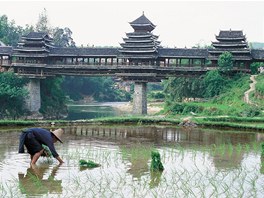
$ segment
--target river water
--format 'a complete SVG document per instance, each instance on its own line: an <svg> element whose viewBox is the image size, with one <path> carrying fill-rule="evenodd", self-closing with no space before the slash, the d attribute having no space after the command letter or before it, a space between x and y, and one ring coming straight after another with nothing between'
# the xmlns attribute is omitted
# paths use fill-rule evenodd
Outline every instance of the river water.
<svg viewBox="0 0 264 198"><path fill-rule="evenodd" d="M252 132L200 129L190 129L167 126L144 126L140 125L110 126L86 125L88 126L70 126L64 127L65 131L63 138L64 144L56 143L55 147L65 162L60 167L55 159L40 158L35 167L30 167L29 154L18 154L18 140L21 129L11 128L0 128L0 197L127 197L238 197L263 197L264 191L264 159L261 154L261 145L264 140L264 134ZM151 161L151 153L154 149L161 154L161 161L164 167L164 172L150 171ZM79 166L79 159L91 160L101 165L100 167L91 169Z"/></svg>
<svg viewBox="0 0 264 198"><path fill-rule="evenodd" d="M119 105L125 105L129 103L130 102L106 102L102 103L96 103L84 104L80 104L68 105L68 115L66 119L69 120L89 119L104 117L122 116L125 113L117 109L116 107Z"/></svg>

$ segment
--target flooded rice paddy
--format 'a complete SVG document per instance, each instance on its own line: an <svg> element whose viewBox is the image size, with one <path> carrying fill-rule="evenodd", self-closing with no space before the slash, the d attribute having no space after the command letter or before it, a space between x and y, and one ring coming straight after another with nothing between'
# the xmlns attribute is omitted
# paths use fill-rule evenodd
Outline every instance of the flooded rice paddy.
<svg viewBox="0 0 264 198"><path fill-rule="evenodd" d="M18 154L18 146L20 129L0 129L0 197L127 197L246 197L263 197L264 191L264 159L261 155L261 144L264 140L264 134L259 133L230 131L195 129L184 129L169 127L139 126L74 126L65 128L64 143L55 145L58 152L65 162L60 167L55 159L40 158L35 167L30 167L29 154ZM151 150L159 150L164 168L163 172L150 172ZM79 159L91 160L102 165L93 169L79 167Z"/></svg>

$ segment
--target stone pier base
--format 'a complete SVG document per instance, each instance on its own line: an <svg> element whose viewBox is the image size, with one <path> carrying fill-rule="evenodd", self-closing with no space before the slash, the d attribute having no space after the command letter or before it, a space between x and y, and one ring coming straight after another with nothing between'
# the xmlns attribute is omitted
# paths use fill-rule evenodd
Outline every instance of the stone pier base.
<svg viewBox="0 0 264 198"><path fill-rule="evenodd" d="M30 79L30 81L27 86L27 89L29 93L28 97L26 101L26 105L28 110L33 113L38 113L41 106L41 102L40 87L40 79Z"/></svg>
<svg viewBox="0 0 264 198"><path fill-rule="evenodd" d="M138 115L142 115L147 114L147 83L145 82L135 82L134 90L133 105L133 114Z"/></svg>

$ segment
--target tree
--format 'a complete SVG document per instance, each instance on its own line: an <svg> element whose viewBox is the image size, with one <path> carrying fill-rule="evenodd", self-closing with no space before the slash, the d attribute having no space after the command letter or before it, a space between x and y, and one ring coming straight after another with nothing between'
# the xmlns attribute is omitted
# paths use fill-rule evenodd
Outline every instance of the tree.
<svg viewBox="0 0 264 198"><path fill-rule="evenodd" d="M7 45L16 46L18 41L20 37L23 33L24 31L22 27L20 26L16 26L14 21L9 22L8 19L9 18L5 15L1 15L3 16L0 16L0 40Z"/></svg>
<svg viewBox="0 0 264 198"><path fill-rule="evenodd" d="M51 34L52 31L49 24L49 20L48 18L47 11L44 7L43 13L42 11L39 15L38 23L37 21L36 26L36 31L39 32L45 32L49 34Z"/></svg>
<svg viewBox="0 0 264 198"><path fill-rule="evenodd" d="M252 63L250 66L251 72L252 74L256 74L260 72L258 70L261 66L263 68L264 67L264 63L260 62L254 62L256 63Z"/></svg>
<svg viewBox="0 0 264 198"><path fill-rule="evenodd" d="M180 77L177 77L173 78L169 78L169 80L165 81L164 87L164 91L166 94L167 99L171 101L181 101L185 98L201 98L203 95L204 88L203 81L199 78L190 78Z"/></svg>
<svg viewBox="0 0 264 198"><path fill-rule="evenodd" d="M23 87L26 85L27 81L26 79L17 77L14 73L10 72L4 72L0 74L0 117L1 119L6 118L10 118L15 119L22 115L24 115L26 111L25 108L25 97L27 96L27 92L25 88Z"/></svg>
<svg viewBox="0 0 264 198"><path fill-rule="evenodd" d="M41 89L41 100L42 98L40 112L41 113L43 114L45 118L54 118L58 119L67 114L67 106L65 105L66 101L66 97L63 90L62 91L61 86L63 79L62 77L51 77L41 81L40 85Z"/></svg>
<svg viewBox="0 0 264 198"><path fill-rule="evenodd" d="M73 40L72 36L72 32L68 27L62 28L56 27L58 28L53 29L53 37L54 41L53 39L55 45L62 47L75 47L75 42Z"/></svg>
<svg viewBox="0 0 264 198"><path fill-rule="evenodd" d="M218 60L218 64L220 71L229 71L233 69L233 55L229 52L225 51L227 52L222 53L219 57Z"/></svg>
<svg viewBox="0 0 264 198"><path fill-rule="evenodd" d="M204 81L205 88L204 97L208 98L216 96L220 94L223 90L226 85L226 81L223 76L222 76L218 70L215 70L207 72L205 77L203 81Z"/></svg>
<svg viewBox="0 0 264 198"><path fill-rule="evenodd" d="M130 99L130 94L125 91L121 90L115 88L115 81L110 77L77 77L69 76L71 77L66 76L64 81L62 87L66 94L70 96L70 98L74 100L78 100L82 99L84 95L88 96L92 96L96 101L126 101Z"/></svg>

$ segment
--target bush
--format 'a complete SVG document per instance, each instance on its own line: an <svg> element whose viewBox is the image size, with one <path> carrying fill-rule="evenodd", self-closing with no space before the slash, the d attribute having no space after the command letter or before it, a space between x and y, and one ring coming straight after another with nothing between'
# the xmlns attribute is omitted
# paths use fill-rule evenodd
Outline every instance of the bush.
<svg viewBox="0 0 264 198"><path fill-rule="evenodd" d="M191 112L196 113L201 113L203 111L203 107L194 105L186 104L184 108L182 113L185 114L187 114Z"/></svg>
<svg viewBox="0 0 264 198"><path fill-rule="evenodd" d="M243 111L241 113L242 116L245 117L253 117L261 115L261 109L255 106L254 106L247 108Z"/></svg>
<svg viewBox="0 0 264 198"><path fill-rule="evenodd" d="M150 99L157 99L155 100L160 99L158 100L163 99L161 100L165 99L165 94L161 91L154 91L156 92L153 91L148 94L150 95L148 95Z"/></svg>
<svg viewBox="0 0 264 198"><path fill-rule="evenodd" d="M184 106L183 105L179 103L176 103L172 105L171 108L168 109L174 113L179 114L181 114L183 112L184 108Z"/></svg>

